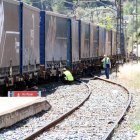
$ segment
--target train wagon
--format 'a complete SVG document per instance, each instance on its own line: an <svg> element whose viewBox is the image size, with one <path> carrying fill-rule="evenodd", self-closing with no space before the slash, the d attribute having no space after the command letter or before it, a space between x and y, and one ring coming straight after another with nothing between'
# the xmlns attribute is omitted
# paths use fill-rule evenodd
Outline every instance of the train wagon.
<svg viewBox="0 0 140 140"><path fill-rule="evenodd" d="M53 65L55 65L56 68L60 61L61 62L65 62L66 65L67 56L68 36L68 20L66 16L52 13L50 12L46 12L45 29L45 67L47 68Z"/></svg>
<svg viewBox="0 0 140 140"><path fill-rule="evenodd" d="M74 64L79 63L80 58L79 57L79 52L80 54L79 47L79 30L78 21L72 20L71 21L71 42L72 48L71 46L72 52L71 51L72 55L72 63Z"/></svg>
<svg viewBox="0 0 140 140"><path fill-rule="evenodd" d="M6 87L14 85L13 84L13 76L16 76L20 74L20 48L19 44L20 40L19 41L20 36L19 23L19 2L8 0L0 0L0 95L3 95L6 89Z"/></svg>
<svg viewBox="0 0 140 140"><path fill-rule="evenodd" d="M40 39L39 41L40 33L40 14L40 10L38 9L21 2L20 3L20 30L21 28L20 37L21 41L20 46L21 50L20 57L20 73L23 77L23 81L27 82L26 83L26 86L31 87L34 85L36 85L38 80L37 79L38 76L37 72L39 71L40 61Z"/></svg>
<svg viewBox="0 0 140 140"><path fill-rule="evenodd" d="M114 31L112 31L112 56L115 57L116 55L116 32Z"/></svg>
<svg viewBox="0 0 140 140"><path fill-rule="evenodd" d="M43 11L28 5L22 2L17 1L5 0L0 0L0 96L7 90L18 90L22 90L26 87L32 86L32 83L37 83L39 79L43 78L45 81L49 78L55 76L62 76L62 69L67 66L71 68L73 71L76 70L78 74L81 73L88 73L88 69L90 69L89 72L94 71L95 67L101 68L101 60L105 54L111 56L111 60L115 66L116 60L116 56L120 57L125 53L124 46L124 34L120 34L123 39L120 46L120 37L119 33L116 40L116 31L108 31L104 28L79 20L78 21L67 17L67 16L51 12Z"/></svg>
<svg viewBox="0 0 140 140"><path fill-rule="evenodd" d="M40 23L40 10L31 6L27 5L24 2L22 9L22 21L23 19L22 25L23 31L22 33L23 37L22 51L23 49L22 56L22 62L23 66L22 69L22 73L27 73L34 72L38 70L39 70L40 59L40 46L39 39L40 33L39 29Z"/></svg>
<svg viewBox="0 0 140 140"><path fill-rule="evenodd" d="M106 41L106 29L101 27L99 27L99 48L98 55L101 59L103 57L105 53Z"/></svg>
<svg viewBox="0 0 140 140"><path fill-rule="evenodd" d="M19 10L19 3L15 1L6 1L1 0L0 3L0 24L1 25L0 28L0 77L4 77L10 75L14 75L19 74L20 71L19 70L20 61L19 60L19 50L20 52L19 43L19 14L18 16ZM11 71L10 72L10 67L12 67Z"/></svg>
<svg viewBox="0 0 140 140"><path fill-rule="evenodd" d="M1 0L0 3L0 11L1 9L0 16L0 26L1 24L0 31L0 79L1 83L0 94L4 94L2 92L10 89L17 88L19 89L24 87L25 88L26 86L20 84L25 84L24 74L28 75L28 72L32 72L31 71L35 72L40 63L39 60L39 25L40 21L39 10L30 6L29 6L24 3L15 1L7 0ZM30 79L32 78L31 76Z"/></svg>
<svg viewBox="0 0 140 140"><path fill-rule="evenodd" d="M112 45L111 42L112 38L112 34L111 30L106 30L106 41L105 54L110 57L111 57L111 49Z"/></svg>
<svg viewBox="0 0 140 140"><path fill-rule="evenodd" d="M52 76L56 76L58 71L61 73L62 73L62 68L66 66L70 65L71 61L70 50L71 45L70 40L70 20L64 15L58 14L51 12L45 12L45 14L42 10L41 15L41 17L42 21L41 26L43 25L44 27L45 28L40 30L41 39L40 41L45 43L42 43L40 48L41 50L40 59L41 65L44 65L45 67L46 72L49 72L49 75ZM44 31L45 29L45 33ZM43 50L45 51L42 51Z"/></svg>
<svg viewBox="0 0 140 140"><path fill-rule="evenodd" d="M73 71L74 72L79 71L80 58L79 43L79 26L78 21L72 19L71 22L71 48L70 52L71 58L71 67Z"/></svg>
<svg viewBox="0 0 140 140"><path fill-rule="evenodd" d="M79 31L80 29L79 33L81 34L79 36L80 40L79 38L80 44L79 42L80 48L79 46L80 50L80 59L84 61L88 60L90 57L90 24L83 21L79 21Z"/></svg>
<svg viewBox="0 0 140 140"><path fill-rule="evenodd" d="M98 45L99 41L97 40L99 39L98 35L99 37L99 27L95 25L91 24L90 25L90 58L95 59L98 57L98 47L99 43Z"/></svg>

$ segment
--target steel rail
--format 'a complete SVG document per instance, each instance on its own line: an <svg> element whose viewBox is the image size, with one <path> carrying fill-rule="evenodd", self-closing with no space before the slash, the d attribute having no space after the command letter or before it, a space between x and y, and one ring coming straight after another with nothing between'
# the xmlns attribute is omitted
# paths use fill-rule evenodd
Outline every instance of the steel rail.
<svg viewBox="0 0 140 140"><path fill-rule="evenodd" d="M122 88L127 92L128 96L128 101L126 106L124 110L120 115L118 118L118 119L110 129L108 133L106 134L102 140L110 140L115 130L123 120L123 119L130 107L132 96L130 92L127 90L129 89L127 89L123 86L117 83L113 82L112 81L97 77L93 78L96 79L104 81L112 84L117 85Z"/></svg>
<svg viewBox="0 0 140 140"><path fill-rule="evenodd" d="M87 97L78 105L71 110L60 117L54 121L49 124L48 124L41 128L36 130L36 131L28 135L24 138L22 139L27 140L32 140L39 136L44 132L49 130L50 128L54 127L59 123L63 121L63 120L69 116L78 109L88 100L92 93L89 86L85 83L85 86L89 89L88 92L89 92ZM131 102L131 93L129 93L129 91L123 86L114 82L101 78L97 77L93 77L95 78L91 78L90 80L101 80L112 84L117 85L122 88L126 91L129 97L128 100L128 102L124 110L120 116L119 115L118 119L110 129L108 133L104 136L102 140L110 140L112 135L113 135L115 129L120 123L123 119L124 116L128 110L130 106ZM84 83L83 81L82 83Z"/></svg>
<svg viewBox="0 0 140 140"><path fill-rule="evenodd" d="M88 89L88 94L86 98L78 105L71 110L64 114L60 117L54 121L50 123L39 129L38 129L34 132L28 135L24 138L22 139L27 140L32 140L39 136L40 135L44 132L49 130L51 128L55 126L69 116L83 105L89 98L91 94L91 92L90 88L86 83L85 85ZM85 83L83 82L79 80L79 82Z"/></svg>

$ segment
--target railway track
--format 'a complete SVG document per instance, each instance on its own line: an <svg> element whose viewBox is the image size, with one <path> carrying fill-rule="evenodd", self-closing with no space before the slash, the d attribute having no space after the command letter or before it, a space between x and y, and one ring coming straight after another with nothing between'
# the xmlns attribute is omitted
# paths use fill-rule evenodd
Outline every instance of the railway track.
<svg viewBox="0 0 140 140"><path fill-rule="evenodd" d="M58 134L57 140L58 139L69 139L69 138L73 139L77 139L81 138L81 135L79 137L79 131L83 134L82 138L89 139L95 139L93 140L99 139L106 140L110 139L112 135L114 130L122 120L130 105L131 101L131 95L126 88L116 83L96 77L91 83L87 84L85 82L85 85L88 89L88 93L84 99L77 105L71 109L66 113L65 113L57 119L48 124L43 126L43 127L38 129L34 132L23 138L26 140L36 139L56 139L56 137L52 137L56 134ZM105 103L101 104L101 108L96 106L92 101L95 99L95 103L97 101L98 105L99 103L97 98L96 100L94 94L99 94L97 93L93 93L94 88L96 88L92 85L97 83L94 82L96 78L97 81L102 81L111 85L113 85L119 88L118 93L116 93L117 91L113 90L114 91L112 95L109 93L111 96L107 105L111 105L107 108ZM63 132L64 132L63 138L60 136L62 131ZM116 101L114 106L114 103L113 105L114 99L112 98L117 98L115 99ZM73 124L73 126L69 126L69 122ZM77 136L74 137L69 135L75 135L75 132ZM88 133L84 133L84 130L85 131L90 132ZM102 92L101 98L104 94ZM121 92L125 92L125 96L124 93L119 93ZM102 90L102 87L100 87L100 90ZM93 105L90 108L89 105ZM78 120L82 121L82 123L78 121ZM112 112L113 116L110 115ZM105 119L105 118L109 118L110 119ZM96 85L94 86L98 86L100 85ZM112 99L113 101L111 101L111 97ZM106 101L104 100L104 102L108 102ZM96 127L97 125L97 129L96 131ZM101 100L103 100L102 97ZM120 97L118 96L121 95ZM103 116L101 115L104 114Z"/></svg>
<svg viewBox="0 0 140 140"><path fill-rule="evenodd" d="M36 115L30 117L13 125L10 127L0 130L0 139L5 140L12 140L10 139L20 140L24 138L27 135L31 133L37 129L42 127L43 125L47 123L48 124L57 118L58 118L63 114L64 114L73 108L79 103L87 96L88 92L88 88L82 83L76 82L72 85L62 85L62 84L57 87L56 88L56 84L43 86L47 91L46 92L46 97L47 101L51 103L51 107L52 106L50 111L44 111ZM79 96L80 94L80 98Z"/></svg>

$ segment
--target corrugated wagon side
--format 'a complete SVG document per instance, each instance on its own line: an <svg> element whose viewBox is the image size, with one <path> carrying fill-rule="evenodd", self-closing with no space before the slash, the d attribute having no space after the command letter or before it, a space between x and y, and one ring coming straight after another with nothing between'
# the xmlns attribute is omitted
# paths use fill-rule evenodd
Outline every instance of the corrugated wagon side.
<svg viewBox="0 0 140 140"><path fill-rule="evenodd" d="M40 77L44 78L42 79L47 79L50 77L55 77L62 74L62 69L67 66L70 67L72 59L71 52L71 22L69 18L67 18L67 16L50 12L45 12L41 11L40 15L41 17L40 26L40 65L41 63L40 71Z"/></svg>
<svg viewBox="0 0 140 140"><path fill-rule="evenodd" d="M1 12L0 19L0 60L0 96L4 94L5 90L8 90L8 88L13 86L14 84L18 79L17 77L20 73L20 27L20 17L19 13L20 11L19 2L8 0L1 0L0 3L0 14Z"/></svg>
<svg viewBox="0 0 140 140"><path fill-rule="evenodd" d="M23 61L23 73L28 73L37 71L39 68L40 61L39 58L40 53L39 52L39 39L40 33L39 35L40 18L40 10L36 8L29 6L25 4L23 4L23 36L23 55L22 53Z"/></svg>
<svg viewBox="0 0 140 140"><path fill-rule="evenodd" d="M101 27L99 27L99 49L98 54L99 58L103 58L104 54L105 54L106 42L106 29Z"/></svg>
<svg viewBox="0 0 140 140"><path fill-rule="evenodd" d="M78 73L78 71L80 70L80 66L79 68L80 64L80 56L79 41L79 25L78 21L74 20L71 20L71 49L72 63L72 69L74 73Z"/></svg>
<svg viewBox="0 0 140 140"><path fill-rule="evenodd" d="M31 87L37 84L38 73L40 64L40 39L39 41L40 33L40 10L31 6L28 5L24 3L22 4L21 2L22 6L22 41L21 48L22 46L21 59L21 72L24 78L25 83L26 81L26 86Z"/></svg>

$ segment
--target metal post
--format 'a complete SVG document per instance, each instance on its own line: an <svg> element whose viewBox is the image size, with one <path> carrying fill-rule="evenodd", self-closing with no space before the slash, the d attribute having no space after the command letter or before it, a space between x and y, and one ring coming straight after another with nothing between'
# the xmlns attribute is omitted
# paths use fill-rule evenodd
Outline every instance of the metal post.
<svg viewBox="0 0 140 140"><path fill-rule="evenodd" d="M137 49L137 64L138 62L138 16L137 18L138 12L138 8L137 3L138 5L137 0L136 1L136 37Z"/></svg>
<svg viewBox="0 0 140 140"><path fill-rule="evenodd" d="M124 43L124 35L123 22L123 0L120 0L119 6L120 8L120 44L121 58L122 62L124 59L125 52Z"/></svg>
<svg viewBox="0 0 140 140"><path fill-rule="evenodd" d="M119 14L118 11L117 2L116 4L117 12L117 16L116 21L117 19L116 23L117 21L116 28L116 76L117 78L118 65L118 61L117 63L118 59L118 52L117 47L118 49L117 45L118 47L118 18L119 20L118 15Z"/></svg>
<svg viewBox="0 0 140 140"><path fill-rule="evenodd" d="M128 50L126 49L128 49L127 44L127 22L125 22L125 49L126 61L128 59L128 55L126 54L128 54Z"/></svg>
<svg viewBox="0 0 140 140"><path fill-rule="evenodd" d="M133 28L132 31L133 29L132 35L132 62L133 60L133 53L134 47L133 49L134 44L133 43L134 41L133 36L134 28L134 24L133 24ZM134 13L133 15L133 23L134 23Z"/></svg>
<svg viewBox="0 0 140 140"><path fill-rule="evenodd" d="M41 0L41 10L43 10L43 1Z"/></svg>
<svg viewBox="0 0 140 140"><path fill-rule="evenodd" d="M122 6L122 0L117 1L117 0L114 2L116 3L117 11L117 20L116 35L116 77L117 75L119 63L119 56L122 57L120 56L124 55L124 50L123 45L124 47L123 42L125 40L122 40L123 28L122 29L123 19L123 12L122 8L123 4ZM124 58L123 56L121 59ZM118 54L121 53L121 55ZM118 36L119 35L121 36Z"/></svg>
<svg viewBox="0 0 140 140"><path fill-rule="evenodd" d="M126 61L128 58L128 52L127 39L127 22L125 20L125 49Z"/></svg>
<svg viewBox="0 0 140 140"><path fill-rule="evenodd" d="M121 53L122 53L123 48L122 47L121 45L122 41L121 35L122 29L122 25L121 27L122 23L122 15L121 11L122 13L121 6L121 0L120 0L119 7L119 16L120 20L119 18L120 22L120 34L119 38L120 36L119 41L120 44L119 45ZM120 57L120 59L121 59L121 58Z"/></svg>
<svg viewBox="0 0 140 140"><path fill-rule="evenodd" d="M134 29L133 32L135 31L136 32L136 42L135 40L136 45L137 53L136 51L137 55L136 53L137 57L137 64L138 62L138 16L137 18L138 13L137 4L137 0L135 0L133 3L134 10L132 14L133 14L133 23L134 23L136 23L135 24L135 26L134 28L134 24L133 24L133 29L135 28L135 30ZM133 49L134 44L132 43L133 44L132 49L132 53L133 51L134 47ZM132 35L132 40L134 43L133 37L133 33ZM135 15L135 22L134 22L134 17Z"/></svg>

